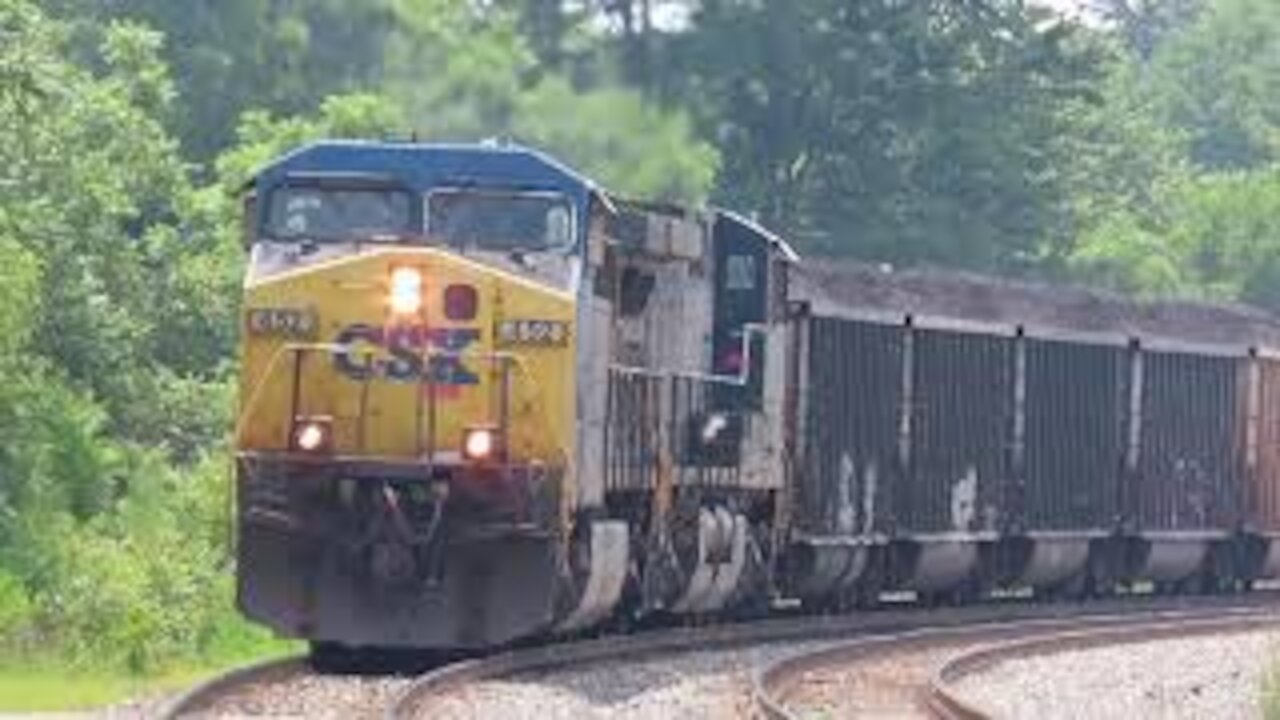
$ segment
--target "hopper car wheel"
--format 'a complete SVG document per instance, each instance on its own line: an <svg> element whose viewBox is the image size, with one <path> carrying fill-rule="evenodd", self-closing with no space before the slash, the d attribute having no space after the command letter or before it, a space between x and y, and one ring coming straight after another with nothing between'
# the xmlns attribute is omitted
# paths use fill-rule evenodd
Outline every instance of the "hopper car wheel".
<svg viewBox="0 0 1280 720"><path fill-rule="evenodd" d="M1205 595L1217 595L1231 592L1234 584L1230 579L1225 579L1209 568L1207 568L1183 581L1180 590L1189 593Z"/></svg>
<svg viewBox="0 0 1280 720"><path fill-rule="evenodd" d="M1097 593L1093 577L1086 571L1077 574L1072 579L1068 580L1065 590L1068 597L1074 600L1083 602L1095 597Z"/></svg>
<svg viewBox="0 0 1280 720"><path fill-rule="evenodd" d="M1198 578L1198 587L1196 591L1205 594L1233 594L1240 591L1244 582L1238 570L1238 556L1229 552L1224 549L1214 554L1213 561L1203 569Z"/></svg>
<svg viewBox="0 0 1280 720"><path fill-rule="evenodd" d="M851 601L853 610L864 611L875 610L880 604L879 590L872 587L859 587L854 590Z"/></svg>
<svg viewBox="0 0 1280 720"><path fill-rule="evenodd" d="M981 578L975 577L966 581L951 591L951 599L954 604L958 606L963 606L973 604L985 597L988 592L985 581Z"/></svg>
<svg viewBox="0 0 1280 720"><path fill-rule="evenodd" d="M921 597L924 605L933 608L960 607L975 603L984 593L983 584L978 578L970 578L953 587L922 593Z"/></svg>
<svg viewBox="0 0 1280 720"><path fill-rule="evenodd" d="M935 590L918 592L918 602L926 608L935 609L945 608L955 606L960 604L958 594L954 591L947 589L945 590Z"/></svg>
<svg viewBox="0 0 1280 720"><path fill-rule="evenodd" d="M1087 571L1082 571L1050 587L1044 589L1041 598L1048 602L1066 601L1083 602L1093 597L1094 593L1092 577Z"/></svg>
<svg viewBox="0 0 1280 720"><path fill-rule="evenodd" d="M800 598L800 606L805 614L819 615L830 614L837 614L841 612L838 598L833 596L828 595L819 597L804 597Z"/></svg>
<svg viewBox="0 0 1280 720"><path fill-rule="evenodd" d="M864 610L871 610L877 608L881 602L880 598L885 585L884 570L880 564L874 562L864 572L863 576L856 585L854 591L854 603L855 609Z"/></svg>

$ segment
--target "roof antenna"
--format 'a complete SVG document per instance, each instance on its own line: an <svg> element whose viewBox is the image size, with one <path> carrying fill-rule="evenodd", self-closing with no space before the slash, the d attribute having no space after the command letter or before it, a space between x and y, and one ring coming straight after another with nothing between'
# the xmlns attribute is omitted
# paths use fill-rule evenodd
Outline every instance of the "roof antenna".
<svg viewBox="0 0 1280 720"><path fill-rule="evenodd" d="M414 144L419 143L419 130L415 127L410 130L410 142Z"/></svg>

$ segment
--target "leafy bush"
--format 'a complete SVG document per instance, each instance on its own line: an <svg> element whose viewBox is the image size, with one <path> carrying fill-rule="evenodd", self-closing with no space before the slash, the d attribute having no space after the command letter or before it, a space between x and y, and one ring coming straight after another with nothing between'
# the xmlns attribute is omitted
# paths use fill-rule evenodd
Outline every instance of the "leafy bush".
<svg viewBox="0 0 1280 720"><path fill-rule="evenodd" d="M78 665L117 668L143 673L248 648L252 633L238 639L225 541L225 463L208 458L182 474L169 467L159 451L130 451L127 490L110 511L84 523L63 512L28 518L22 525L23 544L29 548L29 583L34 590L40 630L53 647L61 648Z"/></svg>
<svg viewBox="0 0 1280 720"><path fill-rule="evenodd" d="M13 650L20 648L27 643L34 620L34 607L23 583L16 577L10 573L0 570L0 648Z"/></svg>
<svg viewBox="0 0 1280 720"><path fill-rule="evenodd" d="M0 654L0 658L37 653L48 661L143 673L203 659L211 654L253 650L263 639L235 615L227 538L228 457L221 451L230 425L237 254L230 203L212 202L213 192L195 193L190 169L164 124L175 92L161 60L162 35L132 23L95 23L92 52L72 52L69 25L53 20L32 0L0 0L0 246Z"/></svg>

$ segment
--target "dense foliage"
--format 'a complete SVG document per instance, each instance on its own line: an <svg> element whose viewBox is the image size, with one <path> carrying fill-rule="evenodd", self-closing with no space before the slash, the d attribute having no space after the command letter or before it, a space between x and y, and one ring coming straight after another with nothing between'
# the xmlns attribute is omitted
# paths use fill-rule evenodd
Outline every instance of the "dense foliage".
<svg viewBox="0 0 1280 720"><path fill-rule="evenodd" d="M260 163L308 138L326 136L474 139L499 135L542 146L625 193L690 201L712 200L758 216L795 240L801 250L897 264L926 263L1095 283L1130 292L1249 301L1280 309L1280 7L1272 0L1095 0L1085 22L1069 22L1034 3L1017 0L485 0L220 0L216 3L163 0L0 0L0 645L11 657L35 649L73 660L141 671L253 647L261 639L231 611L227 524L228 458L240 252L235 189Z"/></svg>

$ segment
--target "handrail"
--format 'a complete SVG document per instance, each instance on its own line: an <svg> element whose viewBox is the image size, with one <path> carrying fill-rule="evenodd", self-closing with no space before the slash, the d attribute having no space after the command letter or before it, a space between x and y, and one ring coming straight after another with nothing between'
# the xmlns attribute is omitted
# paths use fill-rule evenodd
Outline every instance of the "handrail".
<svg viewBox="0 0 1280 720"><path fill-rule="evenodd" d="M743 359L739 371L735 374L706 373L698 371L672 370L609 363L608 370L625 374L657 378L670 377L688 379L703 382L718 383L735 387L747 387L750 382L750 371L752 360L751 345L751 335L759 335L767 338L769 325L757 323L744 323L742 327L742 347Z"/></svg>

